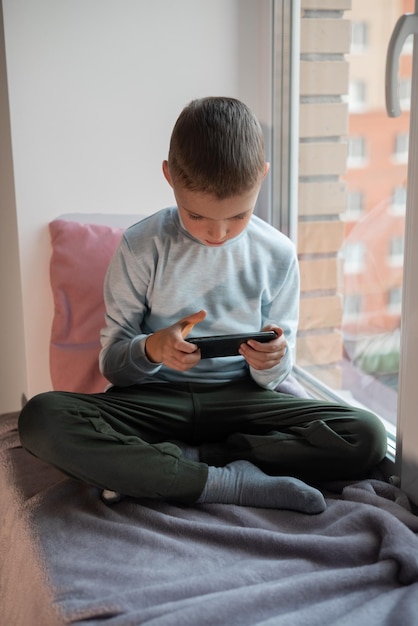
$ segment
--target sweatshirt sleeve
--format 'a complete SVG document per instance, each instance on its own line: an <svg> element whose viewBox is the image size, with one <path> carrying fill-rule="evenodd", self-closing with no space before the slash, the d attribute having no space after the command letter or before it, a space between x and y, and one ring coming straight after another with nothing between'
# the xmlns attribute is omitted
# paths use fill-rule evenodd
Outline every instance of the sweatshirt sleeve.
<svg viewBox="0 0 418 626"><path fill-rule="evenodd" d="M138 263L138 259L134 257L124 236L118 248L112 259L106 274L104 285L104 298L106 310L105 320L106 324L101 333L101 341L102 347L99 358L99 364L102 374L113 384L119 386L126 386L142 382L159 371L161 364L150 362L145 353L145 342L149 334L143 329L143 320L146 307L146 295L152 269L150 265Z"/></svg>
<svg viewBox="0 0 418 626"><path fill-rule="evenodd" d="M280 275L280 283L277 289L271 288L272 300L266 304L263 313L263 327L269 324L273 324L283 329L287 344L287 350L281 362L269 370L256 370L250 367L250 373L254 381L262 387L269 389L274 389L285 380L292 370L296 345L296 336L298 324L299 312L300 282L298 260L293 244L289 248L289 254L286 271L275 272L273 267L273 276ZM274 285L274 277L270 280Z"/></svg>

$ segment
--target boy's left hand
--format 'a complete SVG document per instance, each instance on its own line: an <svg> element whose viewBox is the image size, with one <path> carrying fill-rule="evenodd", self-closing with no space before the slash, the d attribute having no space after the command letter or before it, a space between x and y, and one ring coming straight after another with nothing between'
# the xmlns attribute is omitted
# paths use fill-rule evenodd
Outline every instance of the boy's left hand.
<svg viewBox="0 0 418 626"><path fill-rule="evenodd" d="M276 326L268 325L261 330L272 330L276 332L277 338L265 343L261 343L254 340L250 340L246 343L242 344L239 351L249 365L257 370L264 370L269 369L280 363L286 353L287 343L282 329Z"/></svg>

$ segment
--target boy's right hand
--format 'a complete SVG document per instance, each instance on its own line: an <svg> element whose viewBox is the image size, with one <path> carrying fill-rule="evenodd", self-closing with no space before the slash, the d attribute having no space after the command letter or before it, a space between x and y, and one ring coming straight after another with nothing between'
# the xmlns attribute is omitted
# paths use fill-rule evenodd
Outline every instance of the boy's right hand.
<svg viewBox="0 0 418 626"><path fill-rule="evenodd" d="M194 367L200 361L200 352L194 344L185 341L185 337L189 334L195 324L201 322L206 316L206 312L202 310L180 320L171 326L157 331L148 337L145 344L146 355L149 360L155 363L162 363L171 369L179 371L186 371Z"/></svg>

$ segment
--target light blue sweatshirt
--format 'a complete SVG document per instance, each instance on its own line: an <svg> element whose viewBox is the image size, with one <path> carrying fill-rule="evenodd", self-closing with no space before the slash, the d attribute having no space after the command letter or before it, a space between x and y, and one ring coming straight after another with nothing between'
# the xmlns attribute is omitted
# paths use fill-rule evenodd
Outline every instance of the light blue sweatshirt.
<svg viewBox="0 0 418 626"><path fill-rule="evenodd" d="M218 247L210 247L199 242L183 227L176 206L159 211L127 229L107 271L104 289L106 312L106 325L101 334L100 368L104 376L115 385L122 386L153 382L179 382L216 383L236 380L250 374L261 387L274 389L291 371L298 318L299 294L299 269L294 245L286 236L256 216L252 217L246 229L235 238ZM283 328L288 345L286 354L281 363L270 369L261 371L249 367L241 356L201 360L194 368L185 372L179 372L149 361L145 353L145 339L150 334L202 309L206 310L207 315L203 322L196 325L188 337L260 331L269 322Z"/></svg>

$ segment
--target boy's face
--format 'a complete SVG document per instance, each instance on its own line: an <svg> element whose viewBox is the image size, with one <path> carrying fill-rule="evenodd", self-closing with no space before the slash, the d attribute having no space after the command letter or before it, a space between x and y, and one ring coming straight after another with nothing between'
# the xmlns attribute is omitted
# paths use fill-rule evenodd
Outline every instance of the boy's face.
<svg viewBox="0 0 418 626"><path fill-rule="evenodd" d="M164 175L173 189L181 219L184 226L191 235L205 245L213 247L219 247L229 240L235 238L247 227L253 212L263 179L268 170L267 163L265 173L256 186L249 191L240 195L221 200L212 195L191 191L173 182L168 171L168 164L164 160L163 167Z"/></svg>

